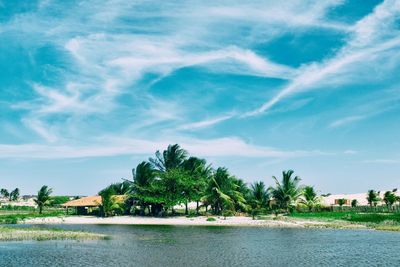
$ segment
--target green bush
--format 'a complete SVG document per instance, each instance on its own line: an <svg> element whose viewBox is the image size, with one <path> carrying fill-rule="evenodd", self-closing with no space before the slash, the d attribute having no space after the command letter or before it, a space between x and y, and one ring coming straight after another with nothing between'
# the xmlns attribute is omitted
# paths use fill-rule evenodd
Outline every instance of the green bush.
<svg viewBox="0 0 400 267"><path fill-rule="evenodd" d="M216 219L212 217L209 217L209 219L208 217L206 221L211 222L216 221Z"/></svg>

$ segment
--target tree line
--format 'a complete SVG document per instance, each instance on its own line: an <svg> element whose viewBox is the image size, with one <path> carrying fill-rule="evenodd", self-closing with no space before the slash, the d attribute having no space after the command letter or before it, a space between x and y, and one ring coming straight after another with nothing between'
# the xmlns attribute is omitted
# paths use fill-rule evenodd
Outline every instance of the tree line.
<svg viewBox="0 0 400 267"><path fill-rule="evenodd" d="M164 215L168 213L175 213L174 206L185 205L185 215L189 214L189 203L196 202L196 207L195 211L198 215L201 208L216 215L227 215L240 212L254 214L261 210L270 210L286 212L290 212L299 201L311 209L317 204L319 198L313 186L299 186L300 178L291 170L283 171L280 179L272 177L275 183L274 187L267 187L262 181L254 182L249 186L242 180L229 173L228 169L224 167L219 167L215 169L203 159L189 155L187 151L182 148L177 144L169 145L166 150L156 152L154 157L140 163L132 171L133 180L125 180L120 183L115 183L100 191L99 195L103 198L103 211L104 215L127 213L143 215L147 213L156 216ZM112 195L128 195L129 197L123 205L112 199Z"/></svg>
<svg viewBox="0 0 400 267"><path fill-rule="evenodd" d="M10 191L4 188L3 188L1 189L0 190L0 195L4 198L8 199L10 201L16 201L18 200L20 195L20 191L19 188L15 188L14 190Z"/></svg>

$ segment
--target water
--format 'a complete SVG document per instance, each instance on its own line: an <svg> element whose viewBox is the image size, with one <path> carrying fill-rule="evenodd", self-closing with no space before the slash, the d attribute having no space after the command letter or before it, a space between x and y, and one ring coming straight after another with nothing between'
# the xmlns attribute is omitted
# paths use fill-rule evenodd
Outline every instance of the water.
<svg viewBox="0 0 400 267"><path fill-rule="evenodd" d="M105 233L111 235L112 240L90 241L58 241L0 242L0 266L164 266L283 266L400 266L400 233L357 230L295 229L244 228L234 227L155 226L95 225L65 225L63 226L43 226Z"/></svg>

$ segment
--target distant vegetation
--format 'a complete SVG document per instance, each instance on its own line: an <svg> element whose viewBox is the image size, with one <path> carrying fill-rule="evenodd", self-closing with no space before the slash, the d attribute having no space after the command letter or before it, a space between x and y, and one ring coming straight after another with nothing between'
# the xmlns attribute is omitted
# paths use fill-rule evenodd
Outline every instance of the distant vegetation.
<svg viewBox="0 0 400 267"><path fill-rule="evenodd" d="M331 194L319 195L313 186L300 184L301 178L295 175L293 170L283 171L281 177L272 177L271 181L275 185L269 187L265 185L264 181L257 181L249 185L242 180L231 174L226 167L218 167L214 168L204 159L189 155L187 151L176 144L168 146L166 150L156 152L154 156L138 164L132 171L132 179L128 179L109 185L98 193L102 199L102 204L97 214L102 216L129 215L171 216L184 214L189 217L199 215L214 215L218 216L249 215L256 219L261 216L282 214L298 218L334 219L352 222L363 222L376 223L389 222L400 226L399 205L395 205L400 201L395 189L384 193L382 199L379 191L369 190L366 194L367 206L360 206L356 199L335 199L337 205L325 207L321 203L322 197L326 197ZM38 192L35 202L38 208L38 214L33 208L5 206L0 207L0 223L14 223L19 220L34 217L63 215L66 211L55 208L70 200L65 196L51 196L52 189L44 185ZM10 193L4 188L0 192L3 197L11 200L19 198L19 190L17 188ZM190 210L189 203L196 204ZM9 213L1 213L2 210L9 210ZM210 222L215 218L209 217Z"/></svg>
<svg viewBox="0 0 400 267"><path fill-rule="evenodd" d="M6 189L2 188L1 190L0 188L0 194L3 198L7 198L10 201L17 201L20 195L19 188L16 188L10 192Z"/></svg>
<svg viewBox="0 0 400 267"><path fill-rule="evenodd" d="M223 167L214 168L203 159L189 155L187 151L176 144L170 145L163 151L157 151L154 157L140 163L132 170L133 180L127 179L120 183L113 184L99 192L103 199L103 215L108 216L122 214L131 214L161 216L177 214L176 207L181 204L185 207L183 213L188 216L189 212L227 216L241 213L252 215L254 219L259 214L276 214L281 213L290 214L295 211L302 212L333 211L333 207L323 207L321 203L322 195L318 196L317 190L312 186L300 185L301 179L291 170L283 171L281 177L272 177L275 186L267 187L262 180L248 185L242 180L232 175L227 168ZM365 195L370 207L369 212L376 212L381 201L385 203L387 212L395 211L394 207L395 203L400 201L396 195L395 190L386 192L385 197L381 200L378 192L371 190ZM361 209L357 200L338 199L337 203L340 211L352 209ZM128 195L126 201L122 203L112 199L111 195ZM196 203L195 210L190 211L188 203Z"/></svg>

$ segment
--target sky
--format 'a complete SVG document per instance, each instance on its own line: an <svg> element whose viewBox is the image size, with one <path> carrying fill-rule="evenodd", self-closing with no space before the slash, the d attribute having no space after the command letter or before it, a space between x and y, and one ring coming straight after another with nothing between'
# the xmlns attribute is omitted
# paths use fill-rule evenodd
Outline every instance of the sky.
<svg viewBox="0 0 400 267"><path fill-rule="evenodd" d="M19 186L23 194L33 194L44 184L53 188L55 194L80 195L95 194L108 184L131 178L131 169L168 145L178 143L192 155L205 158L213 167L226 166L231 173L249 183L260 180L272 186L272 175L280 177L282 170L293 169L305 185L313 185L321 193L358 193L373 189L392 189L400 186L400 0L250 1L162 1L89 0L83 1L30 0L0 1L0 187L12 189Z"/></svg>

